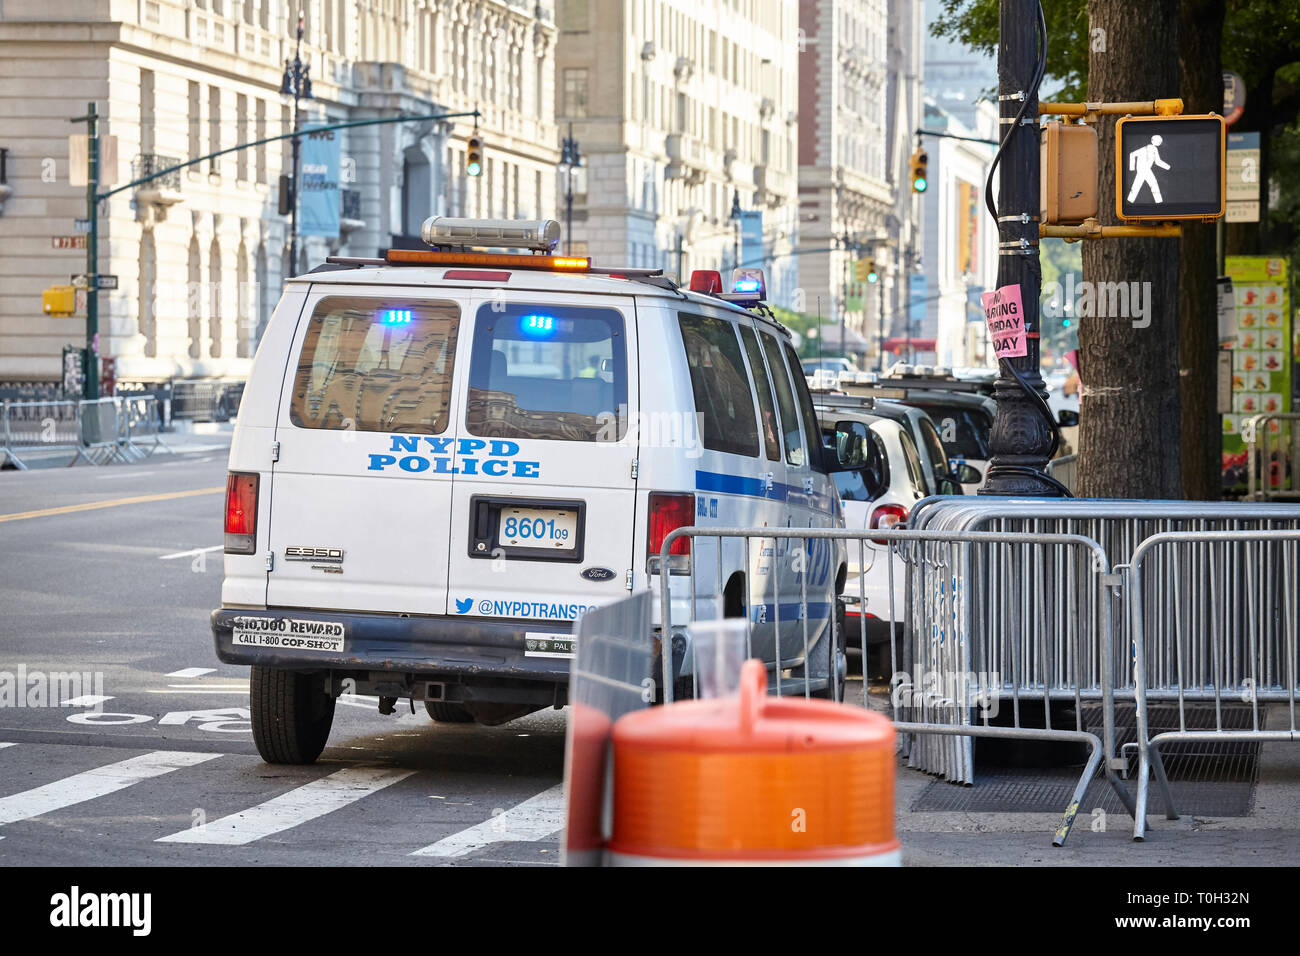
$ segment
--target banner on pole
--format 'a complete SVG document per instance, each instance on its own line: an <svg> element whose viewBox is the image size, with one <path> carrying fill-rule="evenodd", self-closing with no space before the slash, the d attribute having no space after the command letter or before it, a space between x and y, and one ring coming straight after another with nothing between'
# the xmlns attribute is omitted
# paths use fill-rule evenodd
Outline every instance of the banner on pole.
<svg viewBox="0 0 1300 956"><path fill-rule="evenodd" d="M340 170L340 140L335 130L312 132L314 126L303 127L309 132L302 140L300 178L299 235L334 238L339 234L340 204L339 174Z"/></svg>

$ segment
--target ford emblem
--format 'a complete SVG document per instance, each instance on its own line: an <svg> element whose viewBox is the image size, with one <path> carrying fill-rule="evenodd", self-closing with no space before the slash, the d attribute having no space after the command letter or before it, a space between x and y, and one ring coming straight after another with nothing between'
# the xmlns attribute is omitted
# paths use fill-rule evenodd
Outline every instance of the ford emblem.
<svg viewBox="0 0 1300 956"><path fill-rule="evenodd" d="M601 582L610 580L615 577L615 572L609 568L601 567L590 567L581 571L581 577L589 581L596 582Z"/></svg>

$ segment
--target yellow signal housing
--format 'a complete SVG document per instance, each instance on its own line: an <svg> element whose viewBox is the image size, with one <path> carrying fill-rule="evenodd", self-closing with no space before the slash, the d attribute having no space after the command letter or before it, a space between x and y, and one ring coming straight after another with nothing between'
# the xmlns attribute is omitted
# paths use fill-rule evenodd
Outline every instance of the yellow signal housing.
<svg viewBox="0 0 1300 956"><path fill-rule="evenodd" d="M1041 175L1040 182L1040 222L1051 225L1063 224L1076 225L1098 216L1098 193L1099 177L1097 133L1094 127L1081 124L1068 124L1053 120L1042 128L1040 150Z"/></svg>
<svg viewBox="0 0 1300 956"><path fill-rule="evenodd" d="M483 138L476 132L468 138L466 154L466 175L473 177L481 175L483 170Z"/></svg>
<svg viewBox="0 0 1300 956"><path fill-rule="evenodd" d="M914 193L925 193L928 188L928 178L927 171L928 157L923 149L917 148L910 158L910 168L911 188Z"/></svg>
<svg viewBox="0 0 1300 956"><path fill-rule="evenodd" d="M71 285L56 285L44 290L42 297L43 310L46 315L57 316L71 316L75 314L76 308L76 288Z"/></svg>

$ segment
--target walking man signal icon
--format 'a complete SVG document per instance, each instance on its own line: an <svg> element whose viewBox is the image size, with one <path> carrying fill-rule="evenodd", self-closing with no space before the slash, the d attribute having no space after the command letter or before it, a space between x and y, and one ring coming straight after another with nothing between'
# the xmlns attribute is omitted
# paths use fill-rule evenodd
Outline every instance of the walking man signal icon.
<svg viewBox="0 0 1300 956"><path fill-rule="evenodd" d="M1136 174L1127 198L1128 203L1135 202L1144 184L1149 186L1154 202L1158 204L1163 202L1158 180L1154 173L1154 168L1158 167L1165 170L1171 170L1170 166L1164 162L1160 156L1158 148L1163 142L1161 135L1153 135L1148 145L1132 151L1128 156L1128 170Z"/></svg>

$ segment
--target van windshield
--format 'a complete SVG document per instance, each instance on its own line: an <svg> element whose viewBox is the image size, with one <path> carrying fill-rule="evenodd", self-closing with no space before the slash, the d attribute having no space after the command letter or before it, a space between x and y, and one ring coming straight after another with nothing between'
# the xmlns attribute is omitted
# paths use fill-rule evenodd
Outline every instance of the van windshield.
<svg viewBox="0 0 1300 956"><path fill-rule="evenodd" d="M470 367L466 428L476 436L569 441L619 441L627 427L628 376L623 315L616 309L550 305L489 303L477 312Z"/></svg>

